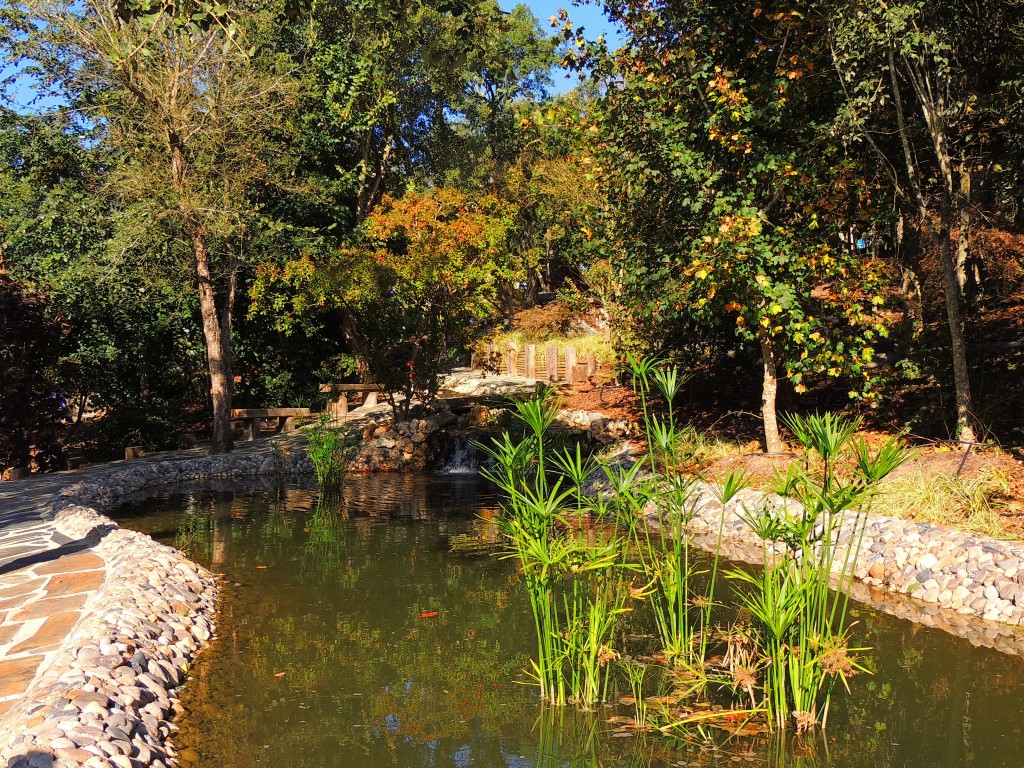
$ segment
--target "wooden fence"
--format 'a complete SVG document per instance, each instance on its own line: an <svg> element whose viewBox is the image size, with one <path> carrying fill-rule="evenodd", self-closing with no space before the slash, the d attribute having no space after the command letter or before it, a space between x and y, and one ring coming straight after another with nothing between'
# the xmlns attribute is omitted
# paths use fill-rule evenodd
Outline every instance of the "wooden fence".
<svg viewBox="0 0 1024 768"><path fill-rule="evenodd" d="M474 354L471 365L476 369L497 370L498 373L552 383L559 382L573 383L585 381L597 372L597 361L594 353L590 352L583 356L578 355L575 347L569 346L560 350L557 345L540 346L529 344L520 349L510 347L503 350L490 345L482 355Z"/></svg>

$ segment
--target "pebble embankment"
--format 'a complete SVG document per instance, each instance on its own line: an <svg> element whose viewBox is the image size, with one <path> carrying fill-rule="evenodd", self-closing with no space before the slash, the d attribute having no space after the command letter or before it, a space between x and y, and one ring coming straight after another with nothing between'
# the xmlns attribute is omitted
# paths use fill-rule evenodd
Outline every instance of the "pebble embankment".
<svg viewBox="0 0 1024 768"><path fill-rule="evenodd" d="M975 535L950 528L871 513L857 531L864 528L851 596L890 614L961 636L978 646L991 647L1006 653L1024 654L1024 552L1024 545ZM693 518L690 528L698 545L713 551L721 526L724 556L737 561L762 564L762 542L743 519L743 510L757 510L767 504L779 514L784 507L782 498L753 491L742 491L723 511L716 486L699 483L691 500ZM840 568L855 529L854 515L849 515L839 532L836 567ZM657 528L662 516L652 503L645 512L649 524Z"/></svg>
<svg viewBox="0 0 1024 768"><path fill-rule="evenodd" d="M74 549L73 558L90 557L102 560L102 580L88 595L77 620L54 652L46 655L17 703L0 718L0 765L17 768L133 768L176 765L172 723L179 706L175 690L183 683L194 657L213 636L217 590L215 577L174 550L136 532L124 530L98 512L128 495L163 485L222 477L270 475L291 476L312 471L304 452L276 450L162 461L153 460L117 465L58 491L37 511L43 524L52 526L60 546L42 551L37 559L59 562L61 546ZM40 604L66 599L46 594Z"/></svg>

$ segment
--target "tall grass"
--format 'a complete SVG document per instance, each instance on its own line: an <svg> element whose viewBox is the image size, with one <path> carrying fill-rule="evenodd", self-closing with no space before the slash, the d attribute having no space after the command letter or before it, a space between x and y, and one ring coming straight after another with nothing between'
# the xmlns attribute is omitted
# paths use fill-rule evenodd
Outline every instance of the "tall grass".
<svg viewBox="0 0 1024 768"><path fill-rule="evenodd" d="M684 461L681 453L689 444L682 436L675 417L675 400L688 378L677 367L657 360L628 357L628 370L641 403L647 446L646 462L653 476L658 478L657 491L651 496L661 522L657 537L652 537L646 525L639 558L648 580L647 586L665 656L672 662L688 666L697 675L705 669L720 559L719 554L726 505L744 488L745 481L741 473L733 473L727 478L718 498L721 512L716 551L709 571L701 572L694 566L691 554L692 536L690 525L697 511L697 480L683 474ZM666 413L660 416L655 412L654 396L660 397ZM631 511L638 518L645 510L641 507Z"/></svg>
<svg viewBox="0 0 1024 768"><path fill-rule="evenodd" d="M944 525L949 525L990 536L999 537L1006 535L1000 516L1000 509L1010 491L1009 479L1004 473L994 470L985 470L969 476L942 474L925 475L924 471L918 470L887 479L878 489L876 504L891 515Z"/></svg>
<svg viewBox="0 0 1024 768"><path fill-rule="evenodd" d="M863 536L867 511L877 483L910 457L891 439L872 455L865 442L853 438L860 421L827 414L806 417L790 416L783 421L805 447L807 459L803 467L793 467L777 480L777 489L784 498L781 504L766 500L759 508L744 510L743 518L764 543L761 573L732 570L729 575L742 588L736 591L740 603L758 620L766 659L765 702L777 725L784 728L791 720L799 732L826 722L833 688L837 681L846 686L850 676L865 670L857 658L858 649L849 647L849 628L846 623L848 596ZM837 466L848 455L848 467Z"/></svg>
<svg viewBox="0 0 1024 768"><path fill-rule="evenodd" d="M346 428L334 426L329 417L325 415L306 430L306 435L308 444L307 455L313 463L318 483L323 490L335 490L340 487L344 480L348 468L349 452L346 438L347 434Z"/></svg>

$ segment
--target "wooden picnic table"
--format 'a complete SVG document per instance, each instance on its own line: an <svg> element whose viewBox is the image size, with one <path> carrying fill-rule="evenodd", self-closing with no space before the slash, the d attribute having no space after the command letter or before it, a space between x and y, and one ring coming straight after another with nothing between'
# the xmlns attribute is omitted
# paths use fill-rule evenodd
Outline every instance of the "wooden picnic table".
<svg viewBox="0 0 1024 768"><path fill-rule="evenodd" d="M257 440L261 435L264 420L271 419L277 419L278 423L275 432L284 433L293 431L296 417L308 417L311 413L310 408L264 408L260 409L232 409L231 415L232 421L240 421L244 423L242 440Z"/></svg>

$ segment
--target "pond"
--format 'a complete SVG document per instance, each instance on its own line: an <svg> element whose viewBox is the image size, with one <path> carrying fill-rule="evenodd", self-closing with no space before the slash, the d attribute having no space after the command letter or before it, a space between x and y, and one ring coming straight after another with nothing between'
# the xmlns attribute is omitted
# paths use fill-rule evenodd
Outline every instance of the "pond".
<svg viewBox="0 0 1024 768"><path fill-rule="evenodd" d="M165 496L127 503L111 513L122 524L182 549L189 557L224 576L218 638L195 667L182 699L186 712L175 738L183 765L228 768L287 765L302 768L345 766L554 768L558 766L685 766L746 765L860 768L887 766L1018 766L1024 749L1024 664L1020 658L973 646L967 641L857 605L854 611L856 645L866 645L874 676L861 675L835 697L827 734L798 738L722 736L623 734L611 720L632 715L630 706L605 707L593 713L543 707L527 675L535 640L529 605L512 562L495 556L500 547L495 491L473 475L422 475L349 478L343 494L327 499L306 488L168 490Z"/></svg>

